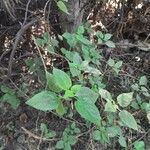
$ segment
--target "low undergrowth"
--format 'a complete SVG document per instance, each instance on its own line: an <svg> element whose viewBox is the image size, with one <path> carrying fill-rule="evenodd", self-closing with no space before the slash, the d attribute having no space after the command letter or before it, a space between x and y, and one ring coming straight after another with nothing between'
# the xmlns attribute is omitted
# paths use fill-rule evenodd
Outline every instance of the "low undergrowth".
<svg viewBox="0 0 150 150"><path fill-rule="evenodd" d="M33 37L35 44L40 56L37 61L28 59L26 62L30 72L42 74L43 84L45 86L40 92L39 90L35 91L31 98L26 101L26 104L40 111L50 112L62 118L69 118L72 123L63 131L62 136L57 139L55 147L58 149L70 150L78 141L83 134L78 124L78 119L74 118L80 118L81 123L84 124L92 136L90 137L96 141L109 146L113 140L116 140L115 144L121 149L126 149L145 150L145 145L143 139L129 138L129 134L135 135L143 133L143 128L140 115L145 117L147 120L147 125L150 120L150 105L148 100L150 96L147 77L143 75L136 79L129 81L128 88L120 89L114 88L118 85L113 85L110 87L112 77L116 78L119 77L124 70L124 63L122 60L111 58L106 59L103 54L103 49L115 49L115 44L111 41L112 35L108 33L104 33L97 31L95 35L95 42L91 42L87 33L90 33L92 29L86 25L81 25L78 29L76 33L65 33L61 36L59 36L59 40L65 42L66 47L59 48L59 41L52 37L47 33L46 31L42 37L36 39ZM13 90L2 84L1 89L2 96L1 101L9 103L15 110L20 105L20 101L18 97L23 93ZM46 124L42 123L41 128L43 138L51 139L58 137L57 133L48 129ZM50 67L48 67L43 56L43 52L48 57L52 58L56 57L61 58L56 62L64 60L65 67L64 65L51 62ZM41 63L44 67L44 71L40 69Z"/></svg>

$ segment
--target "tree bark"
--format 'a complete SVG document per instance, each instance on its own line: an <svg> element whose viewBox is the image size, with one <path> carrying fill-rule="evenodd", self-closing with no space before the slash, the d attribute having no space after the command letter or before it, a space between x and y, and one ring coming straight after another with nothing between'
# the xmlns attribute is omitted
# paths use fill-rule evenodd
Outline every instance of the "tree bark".
<svg viewBox="0 0 150 150"><path fill-rule="evenodd" d="M64 13L60 12L59 19L61 27L62 32L66 32L66 31L71 33L76 31L76 30L78 27L82 22L84 11L84 6L88 0L68 0L70 1L66 2L66 5L68 9L69 14Z"/></svg>
<svg viewBox="0 0 150 150"><path fill-rule="evenodd" d="M68 2L65 2L66 5L68 9L69 14L67 14L59 10L54 0L51 0L52 3L54 3L54 5L52 5L52 12L51 10L50 15L55 19L56 17L58 20L59 17L59 22L55 22L59 24L60 24L61 29L61 33L67 32L71 32L71 33L75 31L82 22L84 12L84 8L85 4L90 0L68 0ZM4 5L7 9L6 9L14 18L15 14L20 14L16 12L18 11L12 10L16 8L15 7L16 2L23 2L24 6L26 6L26 3L29 1L27 0L1 0L0 3L1 5L2 3L4 8ZM32 0L30 4L30 7L33 8L35 8L31 6L36 6L32 4L39 4L39 5L44 7L43 4L45 5L45 4L47 0ZM53 14L53 12L57 12L57 8L58 10L58 17L58 19L56 15L57 15L57 14ZM6 7L7 6L12 6L9 4L13 4L12 7ZM18 18L17 16L16 19ZM57 26L56 27L57 29Z"/></svg>

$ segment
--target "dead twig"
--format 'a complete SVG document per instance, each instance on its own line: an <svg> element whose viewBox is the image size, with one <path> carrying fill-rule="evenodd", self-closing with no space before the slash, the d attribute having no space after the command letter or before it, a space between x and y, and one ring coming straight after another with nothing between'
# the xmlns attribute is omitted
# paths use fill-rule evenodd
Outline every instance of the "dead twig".
<svg viewBox="0 0 150 150"><path fill-rule="evenodd" d="M0 64L1 64L3 57L7 55L10 51L11 50L7 50L5 51L4 51L0 57Z"/></svg>
<svg viewBox="0 0 150 150"><path fill-rule="evenodd" d="M25 25L21 27L21 28L18 32L16 36L12 51L11 52L9 61L8 70L8 77L10 77L12 72L12 68L13 60L17 47L20 40L22 36L28 28L38 21L39 20L35 19Z"/></svg>
<svg viewBox="0 0 150 150"><path fill-rule="evenodd" d="M29 3L30 5L31 0L28 0L28 2L26 6L25 18L24 19L23 25L25 25L27 19L28 13Z"/></svg>
<svg viewBox="0 0 150 150"><path fill-rule="evenodd" d="M144 136L142 136L138 139L135 141L139 141L146 137L147 135L150 131L150 129L149 129L142 135ZM130 148L134 145L134 142L133 142L127 147Z"/></svg>
<svg viewBox="0 0 150 150"><path fill-rule="evenodd" d="M150 51L150 44L142 42L138 42L137 44L134 44L127 42L122 41L120 42L113 43L118 47L119 47L123 49L128 49L134 47L138 48L138 49L146 52ZM105 43L101 43L103 44L99 44L96 46L100 47L101 46L105 46Z"/></svg>
<svg viewBox="0 0 150 150"><path fill-rule="evenodd" d="M56 139L52 138L54 139L48 139L37 135L31 132L25 128L23 127L20 128L30 137L33 137L35 139L45 141L55 141L59 140L55 138Z"/></svg>

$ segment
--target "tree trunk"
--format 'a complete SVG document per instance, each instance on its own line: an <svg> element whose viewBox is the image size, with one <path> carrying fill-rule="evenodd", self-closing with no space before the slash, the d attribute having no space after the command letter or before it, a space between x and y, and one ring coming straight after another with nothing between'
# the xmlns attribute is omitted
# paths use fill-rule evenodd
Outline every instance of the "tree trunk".
<svg viewBox="0 0 150 150"><path fill-rule="evenodd" d="M76 30L78 27L82 22L84 12L84 8L83 8L86 3L89 0L69 0L66 4L66 5L68 9L69 14L67 14L60 12L59 20L60 22L62 33L67 31L68 32L72 33L72 32L76 31Z"/></svg>
<svg viewBox="0 0 150 150"><path fill-rule="evenodd" d="M67 14L58 9L58 14L54 14L52 13L57 12L57 8L56 4L54 0L51 0L52 3L54 3L54 5L52 5L52 11L50 13L52 14L50 14L54 20L59 18L59 22L56 23L60 24L61 29L61 33L64 33L66 31L70 32L74 32L77 28L82 22L84 11L84 7L88 0L68 0L68 2L65 2L66 5L68 9L69 14ZM20 2L21 3L22 1L25 7L28 0L0 0L1 7L5 8L13 18L17 14L21 15L19 14L21 13L16 13L18 12L13 9L15 9L15 5ZM39 4L39 5L44 7L43 4L45 5L45 4L47 0L31 0L30 7L30 8L34 8L35 5L32 4ZM18 18L17 16L16 19ZM57 26L56 27L57 29Z"/></svg>

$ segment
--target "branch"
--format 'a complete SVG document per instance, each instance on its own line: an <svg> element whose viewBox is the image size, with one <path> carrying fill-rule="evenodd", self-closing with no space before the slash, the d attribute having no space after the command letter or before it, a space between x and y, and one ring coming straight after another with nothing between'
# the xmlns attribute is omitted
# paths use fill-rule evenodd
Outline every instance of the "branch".
<svg viewBox="0 0 150 150"><path fill-rule="evenodd" d="M8 70L8 77L10 77L12 72L12 68L13 60L16 50L22 36L28 28L38 21L39 20L35 19L25 25L21 27L21 28L16 35L15 41L13 47L12 51L11 52L9 61Z"/></svg>

